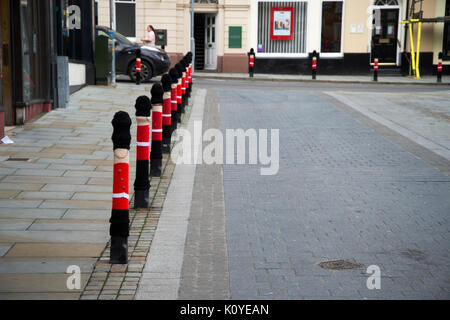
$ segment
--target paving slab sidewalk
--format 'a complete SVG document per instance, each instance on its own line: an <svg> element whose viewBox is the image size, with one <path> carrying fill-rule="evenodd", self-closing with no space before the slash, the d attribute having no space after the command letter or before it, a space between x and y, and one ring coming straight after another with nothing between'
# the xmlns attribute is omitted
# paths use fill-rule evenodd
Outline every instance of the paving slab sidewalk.
<svg viewBox="0 0 450 320"><path fill-rule="evenodd" d="M111 121L115 112L125 110L134 118L134 102L138 96L149 93L150 85L137 86L130 83L121 83L115 88L89 86L72 95L68 108L55 110L24 126L11 129L5 133L15 142L10 145L0 145L0 299L78 299L95 269L96 263L105 251L109 236L109 220L111 209L112 173L113 157L111 137L112 133ZM80 266L82 283L80 290L68 290L66 283L68 277L67 268L72 265ZM130 149L130 192L134 181L135 150ZM132 124L132 146L135 145L135 123Z"/></svg>

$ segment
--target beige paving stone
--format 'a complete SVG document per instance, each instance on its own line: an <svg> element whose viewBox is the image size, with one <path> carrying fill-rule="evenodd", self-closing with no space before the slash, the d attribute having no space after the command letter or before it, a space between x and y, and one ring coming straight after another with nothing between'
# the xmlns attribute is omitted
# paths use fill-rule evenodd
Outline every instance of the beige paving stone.
<svg viewBox="0 0 450 320"><path fill-rule="evenodd" d="M77 184L81 185L85 184L89 179L85 177L59 177L37 176L13 176L8 176L0 182L3 183L3 182L14 183L14 182L21 183L40 183L47 184L45 183L60 184Z"/></svg>
<svg viewBox="0 0 450 320"><path fill-rule="evenodd" d="M79 242L84 243L105 243L109 240L109 236L106 232L100 231L27 231L0 231L0 242L11 242L30 243L34 242L45 243Z"/></svg>
<svg viewBox="0 0 450 320"><path fill-rule="evenodd" d="M42 192L44 191L36 192L32 192L26 191L28 192L21 192L17 197L17 199L40 199L45 200L50 199L48 200L67 199L71 199L74 193L72 192Z"/></svg>
<svg viewBox="0 0 450 320"><path fill-rule="evenodd" d="M44 185L45 184L37 184L17 183L9 183L1 182L0 185L0 190L13 191L11 190L24 191L37 191L41 189Z"/></svg>
<svg viewBox="0 0 450 320"><path fill-rule="evenodd" d="M50 164L47 169L50 170L67 170L86 171L94 171L96 168L96 166L80 165L60 164Z"/></svg>
<svg viewBox="0 0 450 320"><path fill-rule="evenodd" d="M86 192L78 192L73 195L72 200L102 200L107 201L112 199L112 193L110 192L105 193L93 192L88 193Z"/></svg>
<svg viewBox="0 0 450 320"><path fill-rule="evenodd" d="M99 210L86 210L74 209L70 209L64 214L63 219L73 219L90 220L88 219L97 220L108 220L111 216L111 209Z"/></svg>
<svg viewBox="0 0 450 320"><path fill-rule="evenodd" d="M93 152L93 150L91 149L77 148L78 149L72 148L60 148L52 146L53 147L49 147L42 150L43 153L58 153L67 154L86 155L91 155Z"/></svg>
<svg viewBox="0 0 450 320"><path fill-rule="evenodd" d="M19 209L24 208L37 208L42 202L42 200L0 200L0 207L3 208L15 208Z"/></svg>
<svg viewBox="0 0 450 320"><path fill-rule="evenodd" d="M69 290L66 283L69 276L69 274L0 274L0 293L8 293L12 292L21 293L39 293L44 292L49 293L53 292L58 293L77 293L82 291L85 286L90 275L88 274L81 274L81 290Z"/></svg>
<svg viewBox="0 0 450 320"><path fill-rule="evenodd" d="M107 178L111 176L112 174L109 172L88 171L79 171L67 170L64 174L65 177L83 177L102 178Z"/></svg>
<svg viewBox="0 0 450 320"><path fill-rule="evenodd" d="M40 191L54 191L59 192L57 191L64 192L85 192L85 193L89 192L108 193L112 194L112 186L89 185L76 185L70 184L66 185L60 184L48 184L43 187Z"/></svg>
<svg viewBox="0 0 450 320"><path fill-rule="evenodd" d="M28 258L33 257L83 257L99 257L105 248L106 243L16 243L8 252L5 256L5 258L17 258L24 257Z"/></svg>
<svg viewBox="0 0 450 320"><path fill-rule="evenodd" d="M91 166L113 166L113 161L111 160L86 160L84 163L84 165ZM131 165L131 162L130 163Z"/></svg>
<svg viewBox="0 0 450 320"><path fill-rule="evenodd" d="M12 199L16 197L20 192L19 190L0 190L0 199Z"/></svg>
<svg viewBox="0 0 450 320"><path fill-rule="evenodd" d="M18 231L25 230L32 224L34 220L32 219L6 219L0 218L0 230L13 230Z"/></svg>
<svg viewBox="0 0 450 320"><path fill-rule="evenodd" d="M81 200L45 200L40 206L40 208L67 208L71 209L75 208L82 209L102 209L111 207L111 201L103 201ZM1 207L1 201L0 204Z"/></svg>
<svg viewBox="0 0 450 320"><path fill-rule="evenodd" d="M57 159L49 157L42 157L35 161L38 163L48 163L46 164L52 163L57 164L68 165L72 164L75 165L84 164L82 163L86 160L80 159Z"/></svg>
<svg viewBox="0 0 450 320"><path fill-rule="evenodd" d="M74 231L78 230L81 231L102 231L107 233L109 229L109 222L106 220L101 222L97 222L91 221L87 222L79 220L52 220L54 221L46 220L41 220L33 223L28 229L34 231L65 231L63 230Z"/></svg>
<svg viewBox="0 0 450 320"><path fill-rule="evenodd" d="M42 209L36 208L32 209L28 208L0 208L0 218L61 218L67 210L65 209Z"/></svg>

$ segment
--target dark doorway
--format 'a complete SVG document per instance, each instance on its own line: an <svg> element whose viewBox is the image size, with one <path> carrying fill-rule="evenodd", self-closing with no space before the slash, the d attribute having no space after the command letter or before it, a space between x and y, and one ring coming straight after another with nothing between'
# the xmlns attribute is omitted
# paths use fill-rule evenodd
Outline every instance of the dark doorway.
<svg viewBox="0 0 450 320"><path fill-rule="evenodd" d="M201 13L196 13L194 16L194 27L195 49L195 70L204 70L205 64L205 14Z"/></svg>
<svg viewBox="0 0 450 320"><path fill-rule="evenodd" d="M399 9L379 9L377 13L380 17L378 22L376 22L372 31L372 61L376 58L378 58L380 63L395 63L397 60L397 50Z"/></svg>

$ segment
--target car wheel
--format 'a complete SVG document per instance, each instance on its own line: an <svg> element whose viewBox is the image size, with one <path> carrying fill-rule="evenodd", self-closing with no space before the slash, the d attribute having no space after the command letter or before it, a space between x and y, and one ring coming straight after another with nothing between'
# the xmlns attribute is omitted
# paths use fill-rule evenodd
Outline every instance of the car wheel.
<svg viewBox="0 0 450 320"><path fill-rule="evenodd" d="M153 71L151 66L148 62L144 61L142 61L141 66L141 80L142 82L146 82L151 80L153 76ZM136 63L134 62L132 63L131 63L129 67L128 74L131 80L131 81L136 82Z"/></svg>

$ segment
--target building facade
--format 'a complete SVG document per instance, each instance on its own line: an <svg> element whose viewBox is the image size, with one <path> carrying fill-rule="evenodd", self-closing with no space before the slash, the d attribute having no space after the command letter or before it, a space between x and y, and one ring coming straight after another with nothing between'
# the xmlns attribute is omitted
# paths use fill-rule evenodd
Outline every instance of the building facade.
<svg viewBox="0 0 450 320"><path fill-rule="evenodd" d="M70 92L84 85L95 84L94 38L94 1L74 0L0 0L0 77L0 137L4 136L4 126L10 126L21 125L34 119L40 114L59 107L64 107L68 100Z"/></svg>
<svg viewBox="0 0 450 320"><path fill-rule="evenodd" d="M286 1L264 0L195 0L195 18L196 70L214 70L218 72L246 72L248 62L247 53L252 47L256 52L255 72L293 74L309 73L311 68L311 54L314 50L320 54L319 68L322 74L365 74L370 72L372 61L376 58L387 68L406 74L410 68L410 53L409 30L398 22L411 18L411 8L414 3L416 13L423 11L422 18L431 18L449 16L450 0L425 0L420 4L413 0L294 0ZM152 25L157 29L166 29L168 33L168 44L166 50L175 62L190 48L190 12L191 2L187 0L115 0L117 30L138 43L143 37L147 25ZM434 73L440 51L444 53L444 72L448 72L449 29L450 23L423 23L420 62L422 74ZM98 24L109 26L109 0L98 0ZM413 36L417 37L416 25Z"/></svg>

